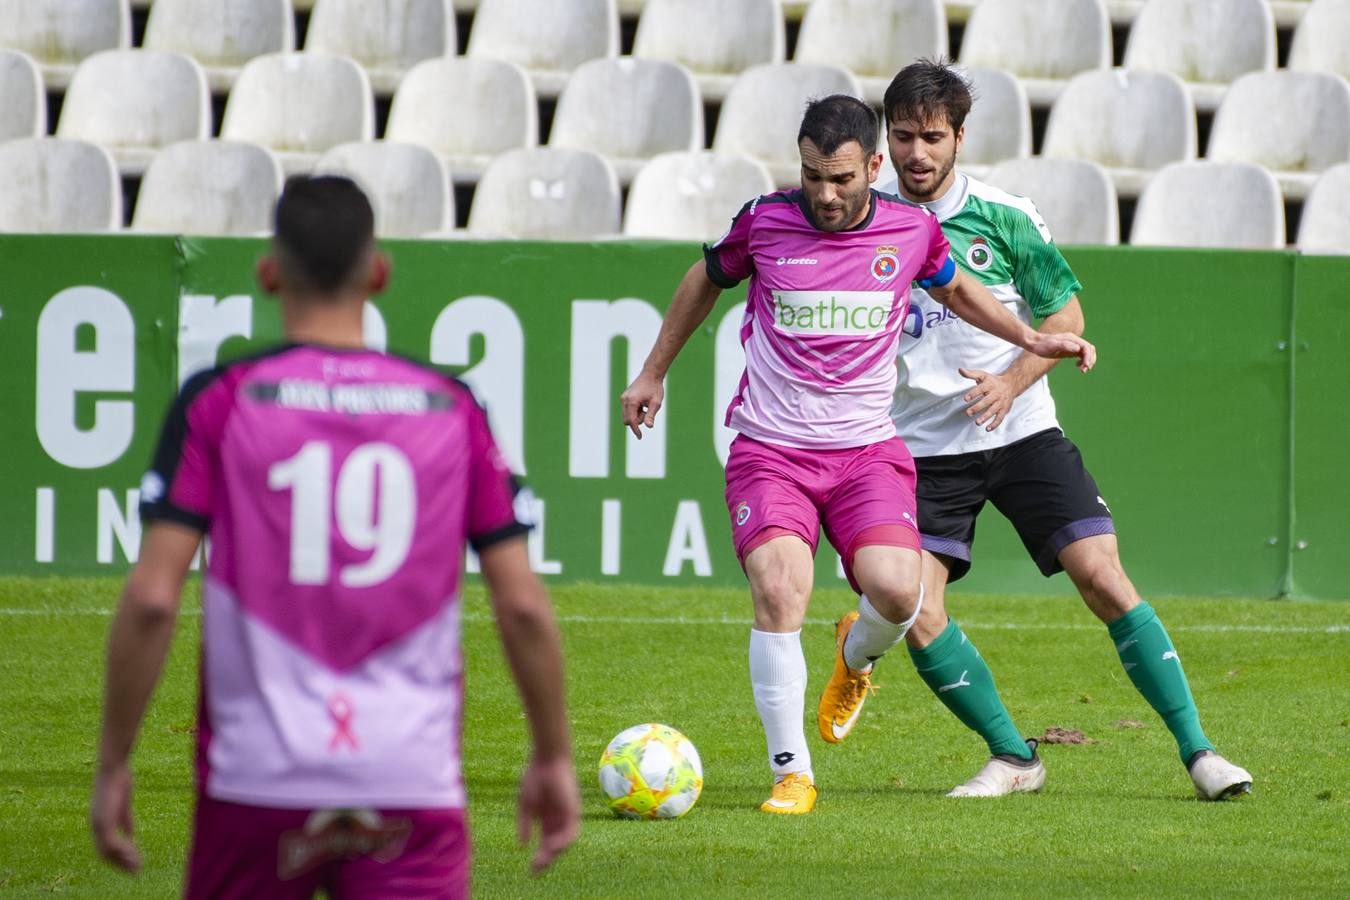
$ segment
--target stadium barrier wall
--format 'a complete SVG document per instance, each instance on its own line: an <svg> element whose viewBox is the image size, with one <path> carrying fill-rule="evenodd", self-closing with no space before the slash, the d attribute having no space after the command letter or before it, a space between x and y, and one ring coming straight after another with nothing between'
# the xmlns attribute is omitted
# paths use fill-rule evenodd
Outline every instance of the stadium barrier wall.
<svg viewBox="0 0 1350 900"><path fill-rule="evenodd" d="M1117 520L1125 566L1145 594L1350 597L1350 489L1342 472L1350 431L1342 390L1350 380L1350 358L1338 346L1350 333L1350 258L1304 257L1294 253L1071 247L1065 253L1083 282L1088 334L1102 352L1098 368L1086 377L1063 365L1052 375L1061 421L1080 448ZM395 262L390 290L367 309L367 341L461 372L487 407L503 450L534 491L533 566L551 579L743 585L730 544L721 470L731 435L720 423L742 368L737 333L745 288L727 292L674 366L657 428L639 443L621 427L616 397L642 364L674 285L699 254L694 245L651 242L572 244L404 241L385 245ZM138 548L137 489L172 392L192 372L279 339L279 311L254 285L261 240L120 236L1 236L0 343L6 375L0 410L8 424L1 492L0 568L9 574L98 574L123 570ZM1040 578L1008 524L993 512L981 517L972 575L958 587L966 591L1071 593L1066 577ZM842 587L836 556L823 541L817 582Z"/></svg>

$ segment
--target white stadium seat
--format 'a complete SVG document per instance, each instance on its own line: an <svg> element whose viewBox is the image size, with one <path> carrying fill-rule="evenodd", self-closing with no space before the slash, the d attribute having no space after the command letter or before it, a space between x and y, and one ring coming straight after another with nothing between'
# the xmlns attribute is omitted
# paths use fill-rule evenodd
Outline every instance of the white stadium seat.
<svg viewBox="0 0 1350 900"><path fill-rule="evenodd" d="M58 137L95 142L110 150L124 175L134 176L142 174L156 150L180 141L205 139L211 132L211 111L209 91L204 71L193 59L181 54L144 50L109 50L92 55L78 65L66 95L56 132Z"/></svg>
<svg viewBox="0 0 1350 900"><path fill-rule="evenodd" d="M1088 71L1073 78L1052 108L1041 154L1050 157L1090 160L1107 167L1119 194L1136 197L1153 171L1168 163L1194 160L1197 154L1196 113L1188 90L1176 76L1165 72L1136 72L1121 69Z"/></svg>
<svg viewBox="0 0 1350 900"><path fill-rule="evenodd" d="M712 149L719 152L744 154L764 163L777 185L784 187L799 185L801 164L797 136L808 100L834 94L847 94L861 98L861 88L856 78L846 70L838 67L812 64L781 63L756 66L743 73L732 86L722 106Z"/></svg>
<svg viewBox="0 0 1350 900"><path fill-rule="evenodd" d="M423 146L378 141L343 144L328 151L316 163L315 174L337 174L349 177L359 184L370 199L375 215L376 234L381 237L414 237L450 230L454 224L454 201L449 178L443 163L435 153Z"/></svg>
<svg viewBox="0 0 1350 900"><path fill-rule="evenodd" d="M898 70L916 58L946 56L948 51L948 34L946 18L941 0L816 0L806 8L794 54L795 62L837 65L849 69L858 77L869 104L880 105L886 88Z"/></svg>
<svg viewBox="0 0 1350 900"><path fill-rule="evenodd" d="M1350 79L1350 0L1313 0L1295 30L1288 63L1289 67L1297 70L1329 72Z"/></svg>
<svg viewBox="0 0 1350 900"><path fill-rule="evenodd" d="M295 22L290 0L156 0L151 7L145 34L145 49L182 53L191 56L204 67L211 90L221 93L228 91L237 77L241 66L254 57L269 53L295 50Z"/></svg>
<svg viewBox="0 0 1350 900"><path fill-rule="evenodd" d="M454 10L449 0L382 0L378 4L366 0L316 0L306 37L305 49L350 57L366 68L376 95L392 95L408 69L422 60L456 54L457 48L457 28Z"/></svg>
<svg viewBox="0 0 1350 900"><path fill-rule="evenodd" d="M748 157L707 151L664 153L654 158L639 171L629 192L623 231L629 237L710 241L726 231L738 210L752 198L775 190L772 177L762 164Z"/></svg>
<svg viewBox="0 0 1350 900"><path fill-rule="evenodd" d="M625 58L592 60L577 67L558 100L549 143L553 147L591 150L608 157L622 183L628 183L647 160L659 153L701 149L704 145L703 109L697 86L687 69L677 64L661 61Z"/></svg>
<svg viewBox="0 0 1350 900"><path fill-rule="evenodd" d="M1217 107L1227 86L1243 73L1274 68L1276 58L1276 37L1274 21L1267 0L1148 0L1131 28L1124 57L1124 67L1128 69L1172 72L1188 84L1197 109L1211 112Z"/></svg>
<svg viewBox="0 0 1350 900"><path fill-rule="evenodd" d="M49 89L61 90L67 86L77 63L98 51L130 47L131 29L130 7L127 0L0 0L0 47L22 50L32 56L42 68L45 85Z"/></svg>
<svg viewBox="0 0 1350 900"><path fill-rule="evenodd" d="M1101 165L1085 160L1036 157L1006 161L993 166L985 176L986 181L1009 192L1030 198L1044 219L1055 241L1060 244L1084 244L1113 245L1119 243L1119 220L1117 194L1110 177Z"/></svg>
<svg viewBox="0 0 1350 900"><path fill-rule="evenodd" d="M276 153L288 175L310 171L322 152L342 143L374 139L374 100L364 69L350 59L314 53L265 54L250 61L243 68L225 107L221 138L259 143Z"/></svg>
<svg viewBox="0 0 1350 900"><path fill-rule="evenodd" d="M16 50L0 49L0 142L21 137L38 137L46 134L47 120L46 95L41 71L33 59L26 53Z"/></svg>
<svg viewBox="0 0 1350 900"><path fill-rule="evenodd" d="M1285 225L1283 199L1273 175L1254 164L1199 161L1168 164L1146 184L1137 207L1130 239L1131 244L1218 248L1276 249L1285 247Z"/></svg>
<svg viewBox="0 0 1350 900"><path fill-rule="evenodd" d="M497 60L452 57L422 62L408 72L394 97L385 134L386 140L424 145L443 157L455 182L475 183L494 156L511 149L528 148L538 145L538 115L535 91L525 71L513 63Z"/></svg>
<svg viewBox="0 0 1350 900"><path fill-rule="evenodd" d="M1067 79L1085 70L1110 67L1111 61L1111 26L1103 0L981 0L972 11L964 33L960 53L961 62L967 66L1004 69L1022 79L1032 106L1048 106L1055 100Z"/></svg>
<svg viewBox="0 0 1350 900"><path fill-rule="evenodd" d="M116 231L122 224L121 186L114 160L103 148L89 142L40 137L16 139L0 145L0 232L71 233Z"/></svg>
<svg viewBox="0 0 1350 900"><path fill-rule="evenodd" d="M972 68L963 70L973 89L974 103L965 123L965 135L958 159L960 167L981 178L988 166L1001 161L1029 156L1032 148L1032 129L1030 105L1023 85L1015 76L1001 70Z"/></svg>
<svg viewBox="0 0 1350 900"><path fill-rule="evenodd" d="M283 185L282 165L270 151L257 145L239 142L209 140L180 142L158 152L146 170L136 202L131 227L135 231L207 236L216 235L263 235L271 232L273 208Z"/></svg>
<svg viewBox="0 0 1350 900"><path fill-rule="evenodd" d="M557 97L571 71L579 64L591 59L618 56L619 26L615 0L552 0L544 4L529 0L480 0L470 33L467 54L472 57L508 60L522 66L532 78L536 92L543 97Z"/></svg>
<svg viewBox="0 0 1350 900"><path fill-rule="evenodd" d="M633 53L635 57L666 60L684 65L694 73L705 100L718 101L725 97L739 74L756 65L783 62L786 58L785 22L779 0L647 0L637 26Z"/></svg>
<svg viewBox="0 0 1350 900"><path fill-rule="evenodd" d="M1230 87L1214 119L1206 157L1218 161L1245 161L1271 169L1287 198L1303 199L1320 171L1338 163L1350 161L1350 83L1339 76L1323 73L1282 70L1270 72L1256 72L1240 77Z"/></svg>
<svg viewBox="0 0 1350 900"><path fill-rule="evenodd" d="M1350 163L1344 163L1325 170L1314 184L1304 205L1298 237L1298 247L1305 252L1350 254Z"/></svg>
<svg viewBox="0 0 1350 900"><path fill-rule="evenodd" d="M621 216L619 184L612 168L600 155L586 151L539 148L510 151L494 159L478 184L468 221L468 229L474 236L544 240L590 240L618 234Z"/></svg>

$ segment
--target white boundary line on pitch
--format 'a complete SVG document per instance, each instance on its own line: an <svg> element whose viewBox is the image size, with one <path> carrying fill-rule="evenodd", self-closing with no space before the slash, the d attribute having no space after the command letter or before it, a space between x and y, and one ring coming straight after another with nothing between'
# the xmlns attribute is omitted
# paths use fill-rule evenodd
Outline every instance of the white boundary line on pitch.
<svg viewBox="0 0 1350 900"><path fill-rule="evenodd" d="M689 626L728 626L747 627L752 624L752 619L733 617L674 617L602 616L563 614L557 617L561 623L590 624ZM1246 625L1201 624L1201 625L1170 625L1168 631L1189 632L1296 634L1350 634L1350 623L1316 627L1308 626ZM1057 623L1003 622L984 622L977 620L960 620L963 628L1019 631L1026 630L1100 631L1104 626L1100 624L1067 622ZM113 610L109 608L72 608L68 607L0 608L0 617L46 616L50 617L83 616L110 617ZM465 621L478 622L491 621L493 616L473 612L462 615ZM803 624L815 626L834 625L834 620L809 618ZM198 610L185 610L182 615L188 617L200 616Z"/></svg>

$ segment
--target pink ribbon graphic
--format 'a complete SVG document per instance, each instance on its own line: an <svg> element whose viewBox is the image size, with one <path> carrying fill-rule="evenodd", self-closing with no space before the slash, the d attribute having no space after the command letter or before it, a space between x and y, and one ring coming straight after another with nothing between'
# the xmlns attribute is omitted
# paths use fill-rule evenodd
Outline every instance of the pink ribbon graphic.
<svg viewBox="0 0 1350 900"><path fill-rule="evenodd" d="M345 743L354 751L358 749L358 744L352 729L352 721L354 717L354 711L352 703L346 695L339 692L331 697L328 702L328 710L336 725L336 729L329 745L329 752L335 752Z"/></svg>

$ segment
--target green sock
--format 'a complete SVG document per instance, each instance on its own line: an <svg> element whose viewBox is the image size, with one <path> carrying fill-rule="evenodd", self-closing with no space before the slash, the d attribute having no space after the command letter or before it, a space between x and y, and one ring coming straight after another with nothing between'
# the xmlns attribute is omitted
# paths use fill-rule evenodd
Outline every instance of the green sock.
<svg viewBox="0 0 1350 900"><path fill-rule="evenodd" d="M1180 660L1166 631L1152 607L1145 601L1108 625L1108 629L1124 668L1136 688L1160 716L1177 741L1183 765L1187 763L1197 751L1214 749L1201 728L1197 709Z"/></svg>
<svg viewBox="0 0 1350 900"><path fill-rule="evenodd" d="M953 619L946 629L927 646L921 649L908 648L910 655L920 676L942 703L966 725L984 738L992 755L1011 755L1023 759L1031 759L1032 751L1014 726L1000 698L991 672L973 644L966 637Z"/></svg>

